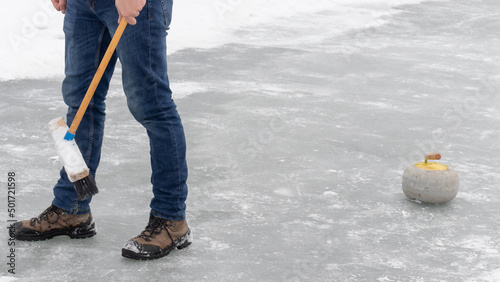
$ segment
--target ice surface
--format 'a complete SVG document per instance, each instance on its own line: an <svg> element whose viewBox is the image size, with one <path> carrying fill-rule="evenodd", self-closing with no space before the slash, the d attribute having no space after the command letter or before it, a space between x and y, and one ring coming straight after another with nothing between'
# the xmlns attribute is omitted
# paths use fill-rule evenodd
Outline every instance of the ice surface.
<svg viewBox="0 0 500 282"><path fill-rule="evenodd" d="M383 16L381 25L335 33L314 24L328 22L332 11L312 12L309 18L291 16L289 20L266 23L255 29L240 28L233 43L214 48L178 50L168 58L174 96L184 123L188 142L189 185L188 220L196 241L186 249L173 251L167 258L146 262L130 261L119 256L123 244L141 232L147 222L151 195L148 140L144 131L128 112L118 74L113 80L107 102L107 122L101 162L96 178L100 191L91 203L98 230L95 237L84 240L72 240L62 237L42 242L16 242L17 278L22 281L292 281L500 281L500 200L497 187L499 182L499 112L500 55L498 51L500 22L498 2L457 0L425 3L398 7L399 12ZM16 219L34 217L47 207L52 199L51 188L58 176L60 165L51 159L55 153L46 122L66 112L60 96L60 80L15 80L0 83L0 141L2 170L17 173ZM429 205L408 201L401 189L401 174L409 164L423 161L424 153L439 152L444 157L440 161L458 171L461 183L457 197L445 205ZM268 37L286 38L290 33L306 46L288 40L270 42ZM287 23L295 21L304 25L303 29L289 30ZM5 246L0 248L1 257L7 257L7 232L3 232ZM0 217L5 223L7 216L5 208ZM5 267L1 275L8 276Z"/></svg>

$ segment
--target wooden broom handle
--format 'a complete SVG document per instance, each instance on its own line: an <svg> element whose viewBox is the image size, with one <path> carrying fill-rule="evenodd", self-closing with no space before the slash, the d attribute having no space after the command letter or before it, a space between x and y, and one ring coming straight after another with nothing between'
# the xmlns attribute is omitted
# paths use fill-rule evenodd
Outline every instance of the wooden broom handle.
<svg viewBox="0 0 500 282"><path fill-rule="evenodd" d="M111 58L122 35L126 26L127 26L127 22L122 18L118 27L97 70L80 106L78 111L75 116L68 132L74 135L92 98L97 87Z"/></svg>

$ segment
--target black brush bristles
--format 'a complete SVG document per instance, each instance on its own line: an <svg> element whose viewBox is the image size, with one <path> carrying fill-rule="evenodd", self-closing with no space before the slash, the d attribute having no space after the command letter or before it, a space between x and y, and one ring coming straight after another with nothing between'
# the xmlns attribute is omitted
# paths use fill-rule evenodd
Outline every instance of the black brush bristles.
<svg viewBox="0 0 500 282"><path fill-rule="evenodd" d="M88 176L73 183L75 188L78 200L82 201L98 193L99 192L95 181L91 174L88 175Z"/></svg>

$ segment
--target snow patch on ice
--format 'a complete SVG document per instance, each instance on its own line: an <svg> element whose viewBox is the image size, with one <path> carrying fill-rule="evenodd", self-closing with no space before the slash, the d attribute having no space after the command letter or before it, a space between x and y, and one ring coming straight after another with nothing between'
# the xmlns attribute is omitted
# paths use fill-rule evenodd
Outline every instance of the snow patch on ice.
<svg viewBox="0 0 500 282"><path fill-rule="evenodd" d="M55 163L59 162L59 156L53 156L51 157L50 157L47 159L53 163Z"/></svg>
<svg viewBox="0 0 500 282"><path fill-rule="evenodd" d="M347 0L325 1L280 0L274 1L261 0L243 1L205 0L175 1L172 23L168 38L168 54L187 48L210 48L230 43L241 42L251 44L301 46L306 49L311 41L320 42L324 36L316 32L303 32L304 37L296 38L297 30L311 27L302 21L316 22L317 29L329 29L328 37L354 29L368 30L386 23L382 16L396 13L395 6L424 2L420 0L400 0L396 1L378 0ZM4 40L0 41L0 81L23 78L35 78L62 77L64 72L64 41L63 24L64 16L53 8L50 1L37 0L35 1L5 1L1 7L6 11L17 11L13 13L5 13L4 20L10 24L0 26L0 35ZM269 33L268 26L279 25L287 27L287 32L278 34ZM251 38L247 32L258 30L257 38Z"/></svg>
<svg viewBox="0 0 500 282"><path fill-rule="evenodd" d="M460 191L459 189L459 197L466 200L473 202L483 203L492 201L490 195L482 194L475 192L470 192Z"/></svg>
<svg viewBox="0 0 500 282"><path fill-rule="evenodd" d="M388 103L378 102L373 102L367 101L365 102L358 102L359 104L364 105L371 106L382 109L390 109L397 108L393 105L387 104Z"/></svg>
<svg viewBox="0 0 500 282"><path fill-rule="evenodd" d="M211 120L209 118L205 118L202 117L198 118L194 118L190 119L190 122L194 124L197 124L202 125L205 127L209 127L219 129L225 129L226 127L222 125L218 124L216 124Z"/></svg>
<svg viewBox="0 0 500 282"><path fill-rule="evenodd" d="M339 194L333 191L325 191L324 193L323 191L323 196L330 198L338 198Z"/></svg>
<svg viewBox="0 0 500 282"><path fill-rule="evenodd" d="M22 147L18 145L10 144L6 144L0 147L5 151L10 152L24 152L28 149L26 147Z"/></svg>
<svg viewBox="0 0 500 282"><path fill-rule="evenodd" d="M479 277L478 276L478 280L482 281L495 282L500 281L500 268L493 270L485 273ZM471 281L478 281L474 279L475 280L468 280Z"/></svg>
<svg viewBox="0 0 500 282"><path fill-rule="evenodd" d="M310 214L308 217L318 221L321 222L325 222L331 224L335 223L334 222L334 220L330 219L318 214Z"/></svg>
<svg viewBox="0 0 500 282"><path fill-rule="evenodd" d="M403 218L406 219L410 218L411 217L411 213L405 210L402 210L401 213Z"/></svg>
<svg viewBox="0 0 500 282"><path fill-rule="evenodd" d="M64 36L62 28L63 17L52 6L50 1L37 0L39 1L6 2L2 4L3 11L17 11L5 14L4 20L10 24L0 26L0 34L3 40L0 41L0 80L5 80L21 78L39 78L43 77L60 76L63 74L64 67Z"/></svg>
<svg viewBox="0 0 500 282"><path fill-rule="evenodd" d="M492 255L497 254L499 253L497 249L495 248L497 247L491 237L487 236L472 236L461 242L461 246L465 248L474 250L488 255Z"/></svg>
<svg viewBox="0 0 500 282"><path fill-rule="evenodd" d="M231 247L226 243L224 243L216 241L211 241L210 244L210 250L216 250L220 251L223 250L228 249Z"/></svg>
<svg viewBox="0 0 500 282"><path fill-rule="evenodd" d="M109 89L107 94L107 98L111 98L120 97L124 96L124 92L120 89Z"/></svg>
<svg viewBox="0 0 500 282"><path fill-rule="evenodd" d="M286 188L282 187L284 188L279 188L273 191L276 194L283 196L289 197L293 197L295 196L294 191L293 193L290 189Z"/></svg>
<svg viewBox="0 0 500 282"><path fill-rule="evenodd" d="M397 269L401 269L405 268L405 266L404 262L399 259L393 258L394 259L389 259L386 263L389 267Z"/></svg>
<svg viewBox="0 0 500 282"><path fill-rule="evenodd" d="M482 132L481 131L481 136L478 138L481 140L483 140L490 137L496 133L496 131L494 130L486 130Z"/></svg>
<svg viewBox="0 0 500 282"><path fill-rule="evenodd" d="M227 249L231 248L230 247L230 245L226 243L220 242L212 239L208 237L200 237L201 242L202 241L206 241L208 242L210 246L208 249L211 250L215 250L219 251Z"/></svg>
<svg viewBox="0 0 500 282"><path fill-rule="evenodd" d="M14 277L8 276L0 276L0 281L2 282L6 282L15 281L19 279Z"/></svg>
<svg viewBox="0 0 500 282"><path fill-rule="evenodd" d="M320 230L327 230L332 228L331 224L322 223L325 219L321 217L319 217L320 221L313 219L313 221L305 220L303 219L286 222L281 224L288 227L287 228L291 226L302 226L310 228L312 231L313 229Z"/></svg>
<svg viewBox="0 0 500 282"><path fill-rule="evenodd" d="M171 86L173 93L173 95L172 95L174 99L182 99L189 95L196 93L207 91L207 87L204 85L200 83L188 82L173 82L172 81Z"/></svg>

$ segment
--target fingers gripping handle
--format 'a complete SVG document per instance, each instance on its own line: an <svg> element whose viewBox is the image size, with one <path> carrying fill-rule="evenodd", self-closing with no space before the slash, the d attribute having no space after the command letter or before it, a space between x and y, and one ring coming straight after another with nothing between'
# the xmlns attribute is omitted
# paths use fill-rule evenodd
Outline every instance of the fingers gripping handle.
<svg viewBox="0 0 500 282"><path fill-rule="evenodd" d="M111 41L94 77L88 89L76 115L69 129L64 138L64 139L69 141L73 140L77 129L91 100L98 85L111 58L122 35L126 26L127 26L127 22L123 19L122 19Z"/></svg>

